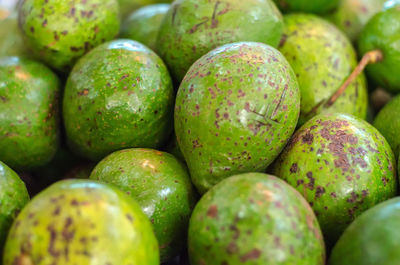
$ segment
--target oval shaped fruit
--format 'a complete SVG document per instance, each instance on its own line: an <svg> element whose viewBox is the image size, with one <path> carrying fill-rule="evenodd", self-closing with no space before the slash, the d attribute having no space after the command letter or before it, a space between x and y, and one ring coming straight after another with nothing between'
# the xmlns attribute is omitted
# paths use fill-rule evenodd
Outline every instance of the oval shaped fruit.
<svg viewBox="0 0 400 265"><path fill-rule="evenodd" d="M315 216L310 207L300 194L283 181L273 176L260 173L249 173L230 177L222 181L204 195L196 206L190 220L188 241L190 264L194 265L209 264L228 264L232 265L247 264L261 265L268 264L302 264L306 265L325 264L325 250L321 232Z"/></svg>
<svg viewBox="0 0 400 265"><path fill-rule="evenodd" d="M400 198L395 198L380 204L365 212L352 223L346 230L334 248L331 255L329 265L371 265L375 264L384 265L390 265L395 264L400 260L400 255L398 250L400 239L400 234L398 228L400 225Z"/></svg>
<svg viewBox="0 0 400 265"><path fill-rule="evenodd" d="M299 123L301 125L314 116L320 113L329 112L339 112L351 114L363 119L366 118L368 98L367 97L367 86L365 78L362 73L333 104L328 101L339 88L357 65L357 60L356 53L352 45L345 35L330 23L314 15L306 14L294 14L284 16L285 26L284 34L279 49L291 65L297 77L299 84L301 96L301 111Z"/></svg>
<svg viewBox="0 0 400 265"><path fill-rule="evenodd" d="M162 21L170 6L169 4L157 4L143 7L139 9L134 12L126 19L122 25L121 33L121 37L131 39L140 42L144 44L150 48L155 51L157 38Z"/></svg>
<svg viewBox="0 0 400 265"><path fill-rule="evenodd" d="M88 180L68 180L54 184L38 195L25 207L15 221L10 231L5 247L3 265L22 264L30 264L41 265L56 264L60 265L73 264L87 265L92 264L116 264L125 265L132 264L159 265L158 245L152 229L151 224L136 202L114 187Z"/></svg>
<svg viewBox="0 0 400 265"><path fill-rule="evenodd" d="M180 148L184 156L190 171L192 180L199 191L203 193L223 179L232 175L240 173L264 171L268 166L278 155L286 144L295 129L299 114L299 105L300 101L298 84L293 71L287 61L279 51L267 45L260 43L244 42L222 46L205 55L192 66L181 84L177 95L175 109L175 130Z"/></svg>
<svg viewBox="0 0 400 265"><path fill-rule="evenodd" d="M22 35L18 26L18 22L16 14L12 12L12 14L3 19L0 18L0 57L9 56L18 56L29 57L30 55L28 50L24 42Z"/></svg>
<svg viewBox="0 0 400 265"><path fill-rule="evenodd" d="M282 33L283 24L282 17L279 11L271 0L183 0L178 0L173 2L168 12L163 21L158 38L157 45L157 51L164 60L169 68L174 79L179 82L181 81L192 64L199 58L216 47L233 42L247 41L262 42L277 47Z"/></svg>
<svg viewBox="0 0 400 265"><path fill-rule="evenodd" d="M188 222L196 201L196 194L185 166L170 154L150 149L127 149L112 153L100 162L95 168L90 176L91 179L98 180L115 185L132 197L138 202L144 212L151 221L160 247L160 253L161 261L166 261L178 255L184 248L186 241Z"/></svg>
<svg viewBox="0 0 400 265"><path fill-rule="evenodd" d="M119 8L117 0L72 0L68 1L62 0L25 0L21 2L19 9L19 24L26 40L26 44L29 45L34 55L47 64L58 70L66 72L71 69L76 60L93 48L106 41L113 39L119 33Z"/></svg>
<svg viewBox="0 0 400 265"><path fill-rule="evenodd" d="M168 70L160 58L152 51L140 43L130 40L115 40L99 46L90 52L79 61L72 71L68 79L64 94L63 113L67 139L70 147L78 154L89 159L97 161L114 151L130 147L157 147L167 140L172 130L174 92Z"/></svg>
<svg viewBox="0 0 400 265"><path fill-rule="evenodd" d="M11 226L13 221L24 206L28 203L29 199L29 195L26 187L24 183L15 172L2 162L0 160L0 252L2 252L5 241L9 230Z"/></svg>
<svg viewBox="0 0 400 265"><path fill-rule="evenodd" d="M339 237L344 230L356 217L369 208L396 195L397 187L396 172L395 168L396 164L393 153L385 139L376 129L366 122L350 115L338 114L322 114L313 118L297 131L286 148L277 160L273 172L298 190L310 204L316 214L328 244L333 244Z"/></svg>
<svg viewBox="0 0 400 265"><path fill-rule="evenodd" d="M326 13L335 9L338 5L340 0L320 0L316 1L304 0L274 0L275 3L285 12L290 12L311 13L315 13L319 14Z"/></svg>
<svg viewBox="0 0 400 265"><path fill-rule="evenodd" d="M0 63L0 160L15 170L31 169L45 164L52 159L59 145L59 89L60 83L57 76L49 69L40 63L16 57L2 57Z"/></svg>

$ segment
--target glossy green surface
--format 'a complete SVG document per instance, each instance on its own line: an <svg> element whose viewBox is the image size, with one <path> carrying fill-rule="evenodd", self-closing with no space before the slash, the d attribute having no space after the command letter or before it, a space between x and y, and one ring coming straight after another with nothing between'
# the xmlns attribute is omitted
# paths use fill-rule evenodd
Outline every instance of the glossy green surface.
<svg viewBox="0 0 400 265"><path fill-rule="evenodd" d="M97 162L113 151L131 147L147 147L152 148L160 146L169 137L173 124L172 120L173 116L174 92L168 70L160 58L152 51L140 43L130 40L115 40L99 46L82 58L75 66L68 79L64 94L63 111L64 122L69 145L77 154Z"/></svg>
<svg viewBox="0 0 400 265"><path fill-rule="evenodd" d="M151 224L136 202L114 187L88 180L69 180L56 183L38 195L25 207L12 226L5 247L3 265L25 264L48 265L54 264L61 265L67 264L92 265L114 264L125 265L137 264L144 265L159 265L158 245L152 229Z"/></svg>
<svg viewBox="0 0 400 265"><path fill-rule="evenodd" d="M162 21L170 6L169 4L157 4L143 7L137 10L130 15L123 23L120 36L126 38L134 40L146 45L150 48L155 51L157 38Z"/></svg>
<svg viewBox="0 0 400 265"><path fill-rule="evenodd" d="M367 85L363 73L352 83L335 103L329 107L323 105L339 88L348 77L357 64L357 59L355 51L352 45L345 35L332 24L314 15L306 14L294 14L284 16L285 26L284 34L279 49L288 60L296 74L299 84L301 95L301 111L299 123L301 125L314 116L320 113L329 112L339 112L351 114L364 119L366 118L367 106L368 101L367 96ZM314 111L314 107L321 105Z"/></svg>
<svg viewBox="0 0 400 265"><path fill-rule="evenodd" d="M191 265L216 264L222 264L237 265L241 264L256 265L294 265L320 265L325 264L325 249L320 228L313 212L308 204L300 194L283 181L273 176L259 173L249 173L231 177L222 181L205 194L196 206L190 219L188 245Z"/></svg>
<svg viewBox="0 0 400 265"><path fill-rule="evenodd" d="M392 92L400 92L400 76L398 72L400 68L400 47L398 44L400 41L400 5L377 14L371 19L369 21L362 32L358 44L359 50L362 55L369 51L378 49L382 51L384 56L383 61L376 64L372 64L367 67L367 75L378 85Z"/></svg>
<svg viewBox="0 0 400 265"><path fill-rule="evenodd" d="M17 15L14 13L4 19L0 19L0 57L7 56L22 56L27 57L30 55L28 50L24 42L22 35L18 26L18 22Z"/></svg>
<svg viewBox="0 0 400 265"><path fill-rule="evenodd" d="M340 0L274 0L275 3L285 12L295 12L312 13L321 14L326 13L335 9L338 5Z"/></svg>
<svg viewBox="0 0 400 265"><path fill-rule="evenodd" d="M30 169L43 165L50 161L54 155L58 147L59 141L59 81L57 76L49 69L40 63L15 57L2 57L0 63L0 160L15 170Z"/></svg>
<svg viewBox="0 0 400 265"><path fill-rule="evenodd" d="M120 7L120 11L122 18L125 18L126 17L134 11L142 7L159 3L170 3L174 0L118 0Z"/></svg>
<svg viewBox="0 0 400 265"><path fill-rule="evenodd" d="M91 175L90 178L110 183L115 185L132 197L138 202L144 212L152 222L154 230L160 246L160 251L161 261L166 261L178 255L183 249L186 243L187 231L188 223L191 213L196 201L196 194L185 166L170 154L150 149L127 149L115 152L104 159L96 166Z"/></svg>
<svg viewBox="0 0 400 265"><path fill-rule="evenodd" d="M334 244L344 230L356 217L369 208L396 195L397 190L396 161L389 145L381 134L373 127L364 121L348 115L340 114L321 114L308 121L292 138L288 145L276 162L273 173L285 180L302 194L310 204L316 214L328 244Z"/></svg>
<svg viewBox="0 0 400 265"><path fill-rule="evenodd" d="M119 33L119 7L116 0L24 0L19 9L19 23L26 40L26 44L30 46L35 56L49 65L61 71L67 72L71 69L76 60L93 48L106 41L113 39Z"/></svg>
<svg viewBox="0 0 400 265"><path fill-rule="evenodd" d="M175 131L180 148L184 156L190 171L192 180L199 192L203 193L226 177L239 173L264 171L267 167L278 155L286 144L295 129L299 115L300 103L299 90L295 74L286 60L280 52L270 46L260 43L244 42L225 45L214 50L204 56L193 65L184 79L178 91L175 108Z"/></svg>
<svg viewBox="0 0 400 265"><path fill-rule="evenodd" d="M400 233L398 228L400 225L400 198L394 198L394 199L384 202L367 211L353 222L344 233L333 250L331 256L329 265L389 265L398 264L400 257L399 246L400 248Z"/></svg>
<svg viewBox="0 0 400 265"><path fill-rule="evenodd" d="M172 3L171 7L163 21L157 43L157 50L168 66L172 75L176 81L180 82L192 64L199 58L216 47L230 43L242 41L252 41L265 43L277 47L282 34L283 24L282 17L279 11L271 0L177 0Z"/></svg>
<svg viewBox="0 0 400 265"><path fill-rule="evenodd" d="M2 162L0 160L0 252L2 252L4 243L8 233L13 221L19 213L29 200L29 197L27 189L24 183L15 172Z"/></svg>

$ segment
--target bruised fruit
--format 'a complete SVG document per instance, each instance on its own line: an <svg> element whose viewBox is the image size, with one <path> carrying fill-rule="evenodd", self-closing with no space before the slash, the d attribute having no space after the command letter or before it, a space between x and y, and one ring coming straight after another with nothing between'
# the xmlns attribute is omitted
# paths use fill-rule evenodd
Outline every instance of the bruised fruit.
<svg viewBox="0 0 400 265"><path fill-rule="evenodd" d="M131 14L123 23L121 33L121 37L131 39L140 42L144 44L153 50L155 50L157 38L162 21L165 15L169 8L170 4L155 4L157 5L152 5L141 8Z"/></svg>
<svg viewBox="0 0 400 265"><path fill-rule="evenodd" d="M345 35L332 24L316 16L307 14L294 14L285 16L285 29L281 44L279 49L289 62L296 74L299 84L301 96L301 111L299 123L301 125L314 116L320 113L329 112L341 112L351 114L365 120L367 111L367 85L363 73L353 82L349 85L344 93L339 96L336 100L332 100L332 97L341 86L357 64L357 59L356 54L352 45Z"/></svg>
<svg viewBox="0 0 400 265"><path fill-rule="evenodd" d="M2 252L4 243L8 233L13 221L19 213L29 200L28 192L24 183L15 172L6 165L0 161L0 252Z"/></svg>
<svg viewBox="0 0 400 265"><path fill-rule="evenodd" d="M321 14L326 13L335 9L338 5L340 0L285 0L274 0L274 1L279 7L279 8L285 12L291 12L312 13Z"/></svg>
<svg viewBox="0 0 400 265"><path fill-rule="evenodd" d="M276 161L273 173L286 181L300 192L311 205L318 219L328 244L333 244L339 237L344 230L356 217L369 208L396 195L397 184L394 155L389 145L381 134L367 122L351 116L342 114L321 114L308 121L292 138L287 147Z"/></svg>
<svg viewBox="0 0 400 265"><path fill-rule="evenodd" d="M77 59L96 46L106 41L113 39L119 33L119 8L117 0L24 0L19 7L19 22L20 26L28 45L31 49L36 57L52 67L64 72L68 72Z"/></svg>
<svg viewBox="0 0 400 265"><path fill-rule="evenodd" d="M137 203L128 196L112 186L88 180L67 180L54 184L38 195L26 206L14 222L6 242L3 261L3 265L22 264L50 265L78 264L82 265L97 264L111 264L128 265L132 264L151 265L159 265L158 245L148 218L144 215Z"/></svg>
<svg viewBox="0 0 400 265"><path fill-rule="evenodd" d="M168 12L163 21L158 38L157 45L157 50L168 66L174 79L180 82L192 64L200 57L216 47L233 42L247 41L262 42L277 47L282 33L283 24L282 17L272 0L176 0L172 4Z"/></svg>
<svg viewBox="0 0 400 265"><path fill-rule="evenodd" d="M269 264L290 265L294 264L303 265L320 265L325 264L325 249L319 225L312 210L308 204L298 192L283 181L273 176L260 173L248 173L231 177L220 182L204 195L196 206L190 220L188 241L190 264L194 265L213 264L225 264L234 265L245 264L260 265Z"/></svg>
<svg viewBox="0 0 400 265"><path fill-rule="evenodd" d="M59 144L59 81L57 76L49 69L40 63L16 57L2 57L0 63L0 160L15 170L30 169L41 166L49 162L55 154Z"/></svg>
<svg viewBox="0 0 400 265"><path fill-rule="evenodd" d="M152 222L155 234L159 242L161 261L166 261L178 255L183 249L186 243L187 229L188 223L191 213L196 201L196 195L185 166L170 154L150 149L127 149L115 152L104 159L96 166L91 175L90 178L113 184L132 197L138 202L144 212Z"/></svg>
<svg viewBox="0 0 400 265"><path fill-rule="evenodd" d="M168 138L172 130L174 92L168 70L160 58L152 51L140 43L130 40L116 40L100 45L78 61L68 79L64 94L63 115L67 138L69 145L75 153L97 162L113 151L131 147L146 147L153 148L162 145Z"/></svg>
<svg viewBox="0 0 400 265"><path fill-rule="evenodd" d="M0 57L7 56L18 56L29 57L30 55L26 46L25 45L22 35L18 26L18 22L17 17L15 13L14 13L2 20L0 18Z"/></svg>
<svg viewBox="0 0 400 265"><path fill-rule="evenodd" d="M287 61L279 51L267 45L260 43L244 42L225 45L218 48L205 55L192 66L182 82L178 91L175 108L175 130L179 146L184 156L190 171L192 180L199 192L203 193L223 179L234 174L250 172L260 172L265 170L268 166L278 155L286 144L295 129L299 115L300 101L298 84L294 73Z"/></svg>

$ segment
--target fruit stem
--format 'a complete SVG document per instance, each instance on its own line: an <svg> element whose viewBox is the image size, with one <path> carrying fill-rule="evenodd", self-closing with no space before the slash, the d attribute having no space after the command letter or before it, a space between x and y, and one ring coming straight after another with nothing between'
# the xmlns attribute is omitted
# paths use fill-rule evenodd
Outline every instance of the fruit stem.
<svg viewBox="0 0 400 265"><path fill-rule="evenodd" d="M350 84L363 72L367 65L372 64L378 63L382 61L384 57L383 52L380 50L373 50L366 53L365 53L360 62L348 78L342 85L329 99L325 104L326 108L334 104L338 98L342 95Z"/></svg>

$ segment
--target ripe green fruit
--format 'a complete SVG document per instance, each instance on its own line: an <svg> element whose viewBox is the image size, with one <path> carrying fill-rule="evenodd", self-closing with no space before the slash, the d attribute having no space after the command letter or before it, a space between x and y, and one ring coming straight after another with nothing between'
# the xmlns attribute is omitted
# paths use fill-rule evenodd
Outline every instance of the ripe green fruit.
<svg viewBox="0 0 400 265"><path fill-rule="evenodd" d="M119 33L119 7L116 0L71 0L67 1L63 0L23 0L19 8L19 23L22 31L27 42L36 57L58 70L66 72L71 69L76 60L93 48L106 41L113 39Z"/></svg>
<svg viewBox="0 0 400 265"><path fill-rule="evenodd" d="M77 63L69 76L65 90L63 106L63 113L67 139L70 147L78 154L91 160L98 161L114 151L131 147L145 147L154 148L160 146L169 137L172 127L174 92L168 70L160 58L151 50L138 42L127 40L116 40L101 45L90 52Z"/></svg>
<svg viewBox="0 0 400 265"><path fill-rule="evenodd" d="M0 252L2 252L4 244L6 238L13 221L24 206L28 203L29 199L28 192L24 183L15 172L2 162L0 160Z"/></svg>
<svg viewBox="0 0 400 265"><path fill-rule="evenodd" d="M15 221L10 231L5 247L3 265L22 264L49 265L54 264L62 265L73 264L86 265L93 264L112 264L127 265L131 264L152 265L159 265L158 245L152 229L151 224L137 203L124 193L113 187L93 181L83 180L70 180L59 182L51 186L34 198L23 210Z"/></svg>
<svg viewBox="0 0 400 265"><path fill-rule="evenodd" d="M187 230L188 222L196 201L196 195L185 166L170 154L150 149L127 149L112 153L100 162L93 171L89 178L113 184L132 197L138 202L144 212L151 221L160 247L160 251L161 261L166 261L178 255L183 249L186 243Z"/></svg>
<svg viewBox="0 0 400 265"><path fill-rule="evenodd" d="M281 38L283 26L282 16L279 11L271 0L176 0L172 4L165 18L161 27L157 43L157 50L166 63L170 70L172 75L176 81L180 82L190 67L195 61L208 52L217 47L225 44L242 41L250 41L266 43L276 48Z"/></svg>
<svg viewBox="0 0 400 265"><path fill-rule="evenodd" d="M170 6L169 4L158 4L146 6L137 10L130 15L123 23L121 33L121 37L131 39L140 42L155 51L157 38L162 21Z"/></svg>
<svg viewBox="0 0 400 265"><path fill-rule="evenodd" d="M316 16L307 14L294 14L284 16L285 26L283 38L279 49L289 62L296 74L299 84L301 95L301 111L299 123L301 125L314 116L320 113L331 112L339 112L351 114L362 119L366 118L368 98L367 87L366 81L363 73L355 80L337 100L330 102L331 98L350 74L357 64L356 52L347 37L332 24Z"/></svg>
<svg viewBox="0 0 400 265"><path fill-rule="evenodd" d="M383 265L390 265L397 264L400 259L400 255L398 250L400 239L400 233L398 228L400 225L400 198L395 198L382 203L365 212L352 223L346 230L334 248L332 252L329 264L332 265L372 265L376 264Z"/></svg>
<svg viewBox="0 0 400 265"><path fill-rule="evenodd" d="M325 249L319 225L309 205L299 193L283 181L273 176L260 173L249 173L231 177L222 181L204 195L196 206L190 219L188 244L189 250L190 264L194 265L211 264L223 264L236 265L243 264L262 265L266 264L287 265L297 264L302 265L320 265L325 264Z"/></svg>
<svg viewBox="0 0 400 265"><path fill-rule="evenodd" d="M22 35L18 26L18 22L16 14L13 13L4 19L0 19L0 57L9 56L18 56L29 57L29 53L27 48L25 45Z"/></svg>
<svg viewBox="0 0 400 265"><path fill-rule="evenodd" d="M287 61L279 51L267 45L260 43L245 42L224 45L205 55L192 66L182 82L177 95L175 109L175 131L180 148L184 156L190 171L192 180L201 194L205 192L223 179L234 174L249 172L263 172L278 155L286 144L295 129L299 115L300 101L298 84L294 73Z"/></svg>
<svg viewBox="0 0 400 265"><path fill-rule="evenodd" d="M285 12L291 12L312 13L321 14L326 13L335 9L338 5L340 0L313 0L315 1L309 0L274 0L275 3Z"/></svg>
<svg viewBox="0 0 400 265"><path fill-rule="evenodd" d="M45 164L52 159L59 145L59 81L56 75L49 69L40 63L16 57L2 57L0 63L0 160L15 170L31 169Z"/></svg>
<svg viewBox="0 0 400 265"><path fill-rule="evenodd" d="M394 155L389 145L381 134L367 122L351 116L342 114L321 114L308 121L293 137L286 148L277 160L273 172L298 190L311 205L318 219L328 244L334 243L345 229L356 217L369 208L396 195L397 184Z"/></svg>

